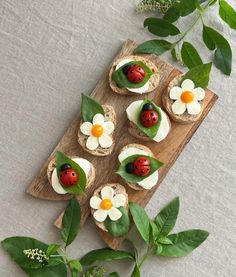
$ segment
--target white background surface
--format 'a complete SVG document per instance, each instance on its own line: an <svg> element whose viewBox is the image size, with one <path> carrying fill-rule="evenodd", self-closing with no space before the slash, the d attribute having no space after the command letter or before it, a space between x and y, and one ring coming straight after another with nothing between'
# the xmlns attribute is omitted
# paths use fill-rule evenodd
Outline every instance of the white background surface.
<svg viewBox="0 0 236 277"><path fill-rule="evenodd" d="M130 38L140 42L153 37L141 27L146 15L135 14L134 9L136 1L114 0L93 1L89 0L21 0L0 0L0 109L1 113L0 130L0 155L1 159L0 182L0 239L15 235L33 236L46 242L60 242L59 232L51 225L66 203L62 202L52 202L35 199L25 194L25 190L67 128L80 106L80 92L90 93L94 86L125 40ZM210 86L220 97L217 103L183 152L146 208L149 214L153 215L171 199L179 194L181 201L180 216L175 231L191 228L202 228L210 231L211 235L207 241L188 257L177 259L151 258L142 269L143 276L174 277L229 277L236 276L235 258L236 254L236 230L235 217L236 195L235 184L236 178L235 149L236 69L236 32L228 28L216 15L217 8L212 8L205 17L206 23L221 31L229 40L233 49L233 70L230 78L223 75L213 67ZM89 250L104 246L94 228L93 223L89 220L69 250L70 256L78 258ZM8 257L0 248L0 277L20 277L25 275ZM190 35L205 62L212 56L204 45L201 38L201 28L199 24ZM122 277L130 276L131 266L130 262L118 262L115 268L108 264L111 270L118 268ZM186 27L186 19L180 21L179 26L183 31ZM170 56L167 54L163 57L170 61ZM139 239L140 249L145 247ZM187 24L192 23L190 17Z"/></svg>

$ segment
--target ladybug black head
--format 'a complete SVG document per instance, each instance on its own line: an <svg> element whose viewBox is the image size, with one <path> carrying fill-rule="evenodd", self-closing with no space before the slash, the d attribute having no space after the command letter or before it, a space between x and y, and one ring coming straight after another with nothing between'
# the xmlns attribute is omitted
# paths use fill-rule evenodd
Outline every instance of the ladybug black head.
<svg viewBox="0 0 236 277"><path fill-rule="evenodd" d="M153 110L153 105L151 103L147 103L143 105L142 110L142 111Z"/></svg>
<svg viewBox="0 0 236 277"><path fill-rule="evenodd" d="M63 171L67 169L71 169L73 167L68 163L66 163L62 165L60 169L60 171Z"/></svg>

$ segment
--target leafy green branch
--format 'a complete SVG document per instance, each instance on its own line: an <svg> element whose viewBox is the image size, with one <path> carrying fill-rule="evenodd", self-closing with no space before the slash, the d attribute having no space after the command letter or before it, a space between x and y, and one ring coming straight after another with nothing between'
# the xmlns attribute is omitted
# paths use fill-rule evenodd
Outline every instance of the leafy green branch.
<svg viewBox="0 0 236 277"><path fill-rule="evenodd" d="M186 36L192 31L200 21L202 25L202 39L208 49L214 53L213 62L218 69L223 73L227 75L231 75L232 61L232 52L230 44L224 36L214 29L206 25L204 21L204 16L207 10L217 3L219 6L219 15L224 22L227 23L230 28L236 29L236 11L224 0L210 0L206 1L196 0L180 0L177 2L172 3L168 10L164 12L163 18L153 17L146 18L143 26L148 28L149 32L159 37L178 36L178 38L173 42L161 39L156 39L147 41L139 45L134 51L134 53L144 53L160 55L167 51L171 51L172 57L191 69L193 67L203 63L201 58L197 50L192 43L185 41ZM187 16L194 12L196 13L196 18L190 26L186 30L181 32L174 24L179 18Z"/></svg>
<svg viewBox="0 0 236 277"><path fill-rule="evenodd" d="M130 203L129 206L132 217L136 227L147 247L145 255L141 257L132 241L132 251L116 250L105 248L93 250L80 259L70 259L67 254L67 246L71 244L77 236L79 229L81 212L79 202L73 197L69 203L64 214L62 223L61 236L65 245L53 244L49 245L33 238L25 237L14 237L6 238L2 243L3 248L18 265L31 277L43 277L47 276L54 277L64 277L68 276L77 277L104 277L105 270L102 266L92 265L96 263L127 259L134 263L134 268L131 277L136 277L141 276L140 270L142 266L151 255L171 257L180 257L185 256L191 252L201 244L208 237L208 232L201 230L189 230L174 234L169 234L175 226L179 210L179 198L176 198L160 211L154 219L150 219L143 208L136 203ZM113 272L108 275L111 277L119 277L118 272Z"/></svg>

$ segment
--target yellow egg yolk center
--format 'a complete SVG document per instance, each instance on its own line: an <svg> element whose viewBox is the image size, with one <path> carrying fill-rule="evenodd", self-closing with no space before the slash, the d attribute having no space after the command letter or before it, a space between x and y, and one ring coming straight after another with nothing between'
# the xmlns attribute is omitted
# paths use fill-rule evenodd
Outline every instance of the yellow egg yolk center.
<svg viewBox="0 0 236 277"><path fill-rule="evenodd" d="M98 124L95 124L94 126L93 124L92 131L93 136L98 137L102 136L103 132L104 131L102 126Z"/></svg>
<svg viewBox="0 0 236 277"><path fill-rule="evenodd" d="M187 104L193 102L194 98L194 96L192 92L190 91L184 91L183 93L182 91L181 98L182 102Z"/></svg>
<svg viewBox="0 0 236 277"><path fill-rule="evenodd" d="M110 199L103 199L100 204L101 209L106 210L110 210L112 207L112 203Z"/></svg>

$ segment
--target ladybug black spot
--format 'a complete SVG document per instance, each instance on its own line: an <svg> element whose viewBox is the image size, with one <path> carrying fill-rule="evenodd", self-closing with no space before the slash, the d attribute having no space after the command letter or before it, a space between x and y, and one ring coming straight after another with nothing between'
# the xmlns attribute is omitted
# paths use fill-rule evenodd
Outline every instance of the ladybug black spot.
<svg viewBox="0 0 236 277"><path fill-rule="evenodd" d="M66 176L68 173L66 170L65 172Z"/></svg>
<svg viewBox="0 0 236 277"><path fill-rule="evenodd" d="M72 176L75 176L75 173L72 173Z"/></svg>

